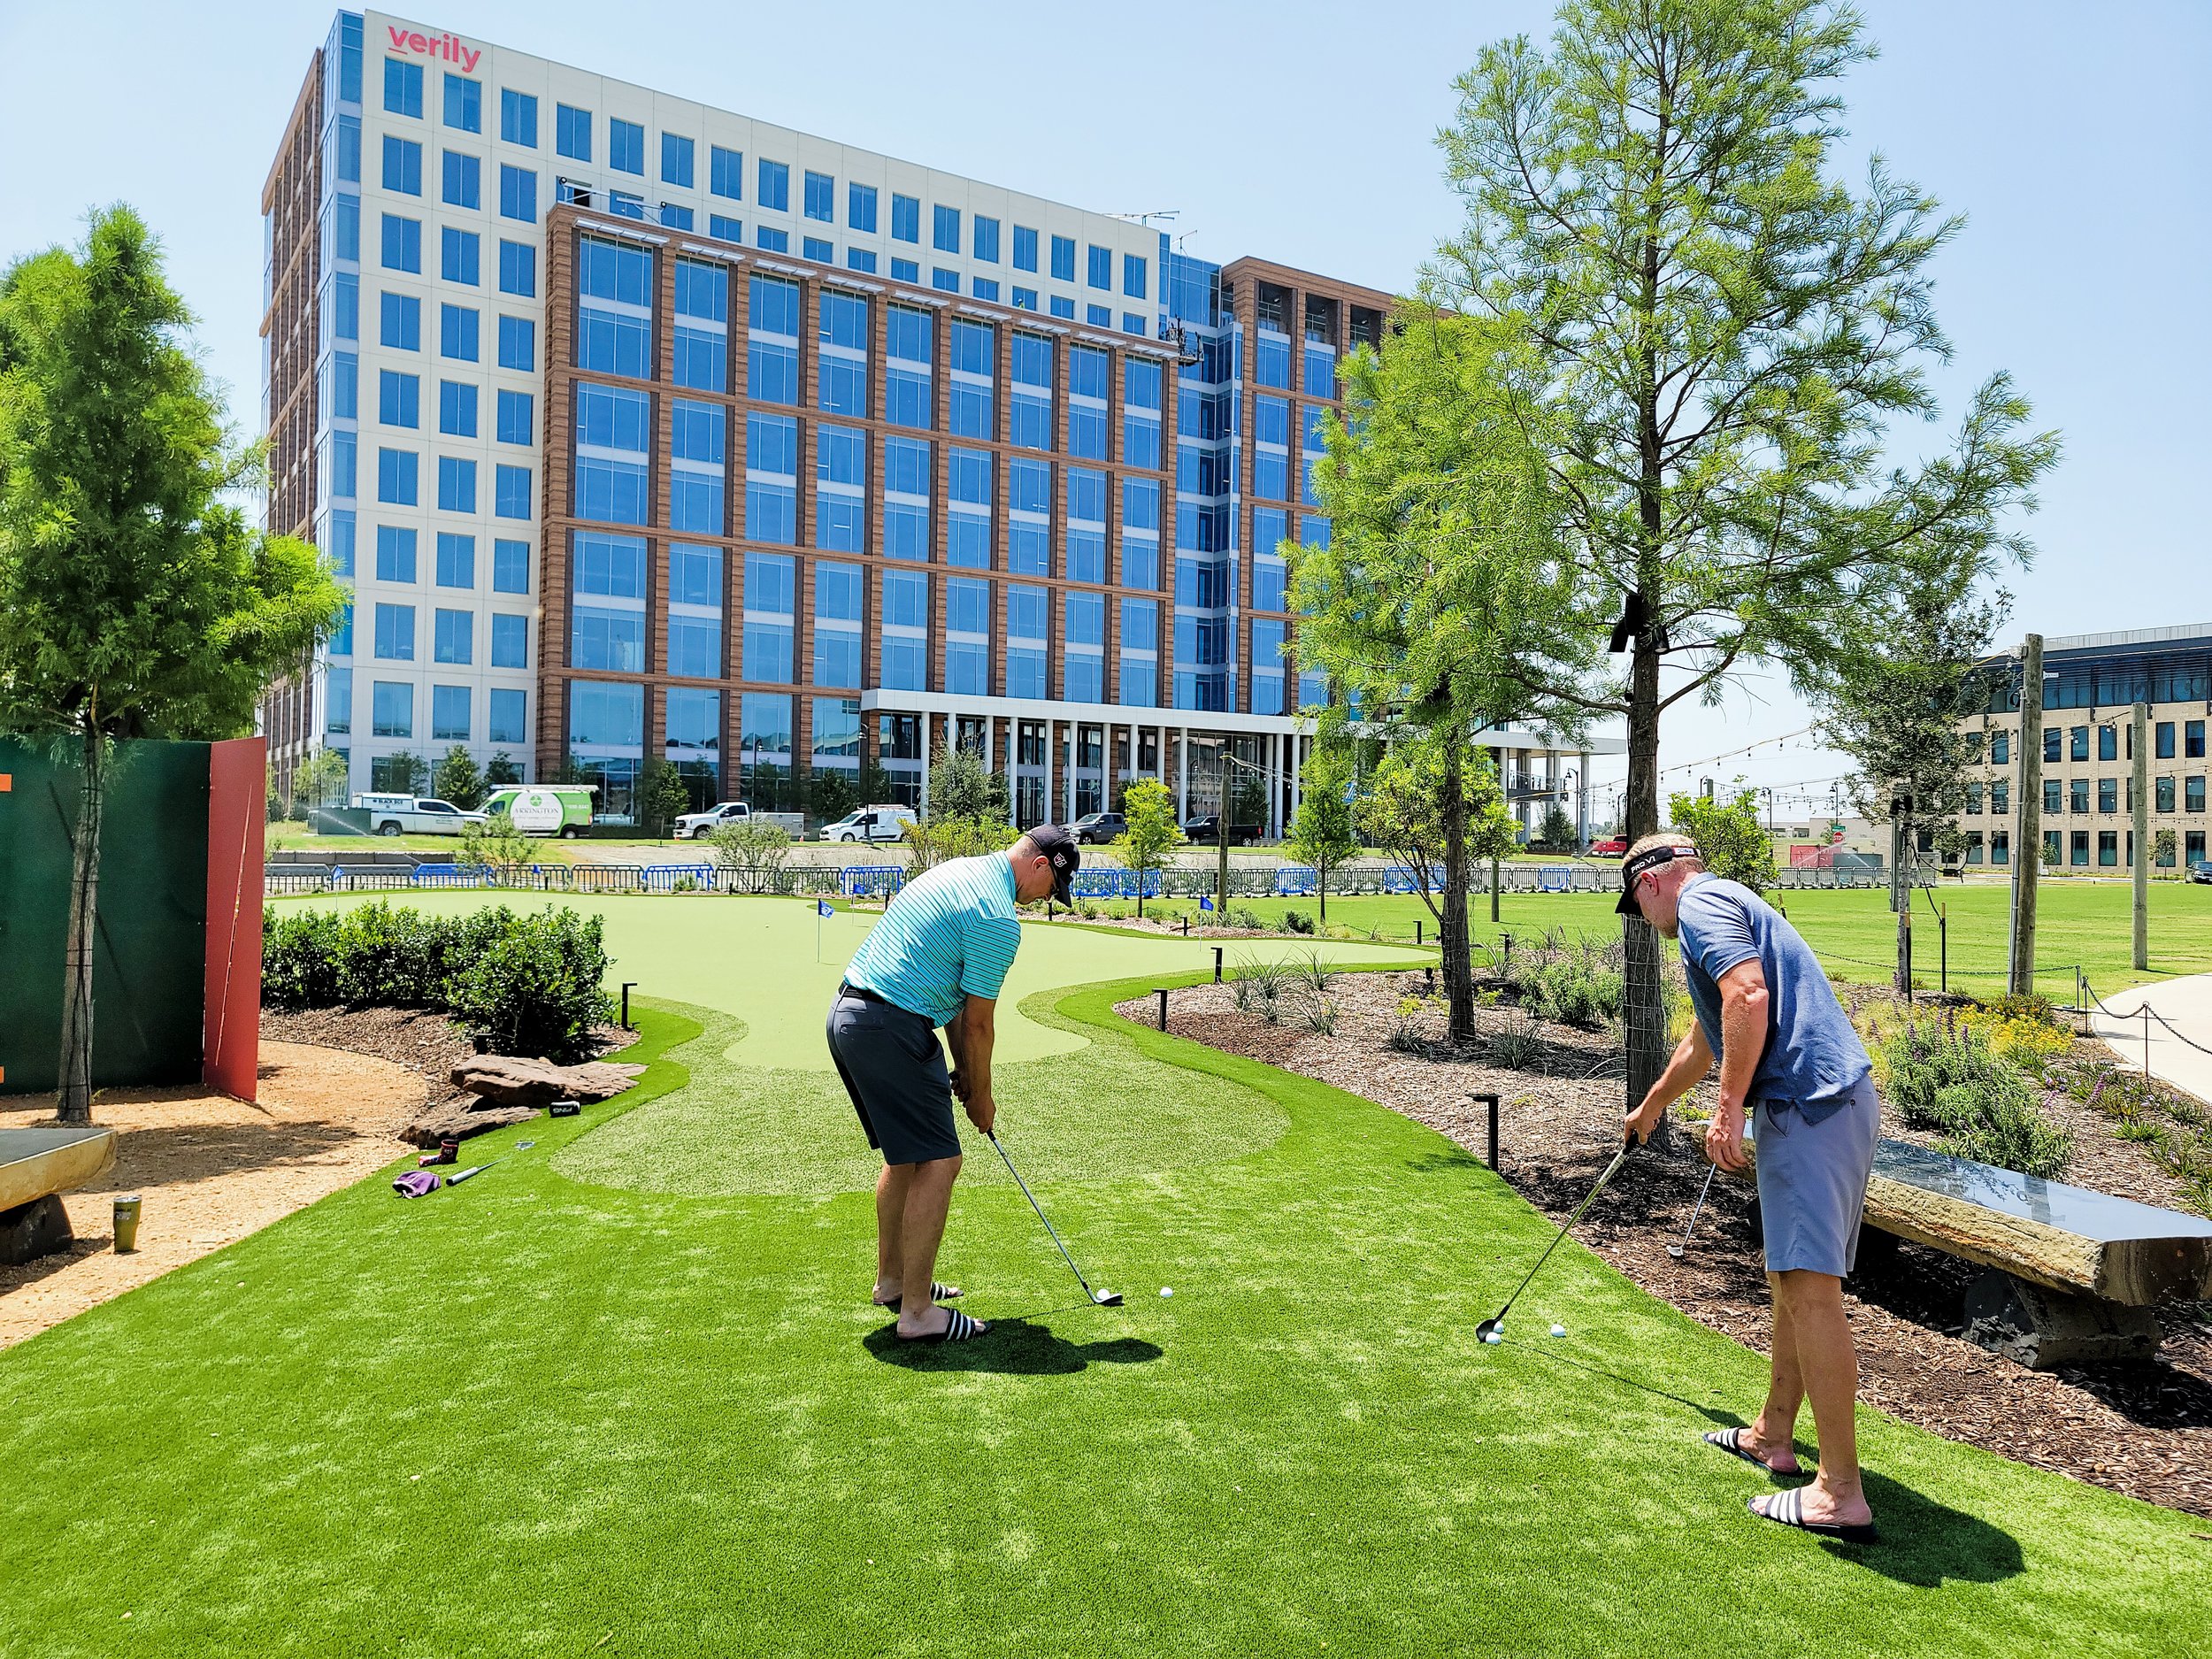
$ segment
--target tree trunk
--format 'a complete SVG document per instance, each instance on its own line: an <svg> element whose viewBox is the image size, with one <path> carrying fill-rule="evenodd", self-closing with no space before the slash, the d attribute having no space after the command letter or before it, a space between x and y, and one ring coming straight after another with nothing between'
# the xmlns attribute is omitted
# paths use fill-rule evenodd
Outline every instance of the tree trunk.
<svg viewBox="0 0 2212 1659"><path fill-rule="evenodd" d="M1444 757L1445 902L1440 918L1440 948L1448 1001L1448 1039L1455 1044L1471 1043L1475 1037L1470 933L1468 866L1466 842L1467 804L1463 789L1460 733L1454 730Z"/></svg>
<svg viewBox="0 0 2212 1659"><path fill-rule="evenodd" d="M1891 898L1896 916L1896 956L1893 976L1893 990L1909 1000L1911 990L1911 888L1907 861L1912 856L1913 831L1909 811L1901 818L1897 816L1896 803L1893 802Z"/></svg>
<svg viewBox="0 0 2212 1659"><path fill-rule="evenodd" d="M1318 893L1320 922L1325 926L1326 918L1327 870L1325 866L1317 869L1317 882Z"/></svg>
<svg viewBox="0 0 2212 1659"><path fill-rule="evenodd" d="M1637 914L1624 918L1624 995L1626 1049L1626 1102L1637 1106L1663 1070L1669 1056L1661 937ZM1626 836L1630 844L1657 829L1658 656L1647 621L1646 635L1637 640L1632 664L1628 729L1629 761L1625 803Z"/></svg>
<svg viewBox="0 0 2212 1659"><path fill-rule="evenodd" d="M1490 862L1490 919L1494 923L1501 921L1500 897L1501 856L1494 851Z"/></svg>
<svg viewBox="0 0 2212 1659"><path fill-rule="evenodd" d="M73 836L73 877L66 932L63 1025L58 1071L60 1085L57 1103L57 1121L70 1125L91 1124L91 1062L94 1025L93 981L96 929L100 827L104 806L105 746L95 716L84 717L80 803Z"/></svg>

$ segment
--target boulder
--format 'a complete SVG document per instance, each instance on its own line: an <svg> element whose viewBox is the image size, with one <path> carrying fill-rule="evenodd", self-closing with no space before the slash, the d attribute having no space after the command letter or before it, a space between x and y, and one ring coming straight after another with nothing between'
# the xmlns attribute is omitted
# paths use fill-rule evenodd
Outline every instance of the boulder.
<svg viewBox="0 0 2212 1659"><path fill-rule="evenodd" d="M1965 1339L2032 1370L2049 1371L2066 1365L2148 1361L2156 1356L2162 1333L2155 1317L2147 1309L2129 1307L2098 1298L2063 1294L1993 1269L1985 1273L1967 1292Z"/></svg>
<svg viewBox="0 0 2212 1659"><path fill-rule="evenodd" d="M20 1264L69 1248L73 1237L65 1207L58 1196L50 1193L0 1212L0 1264Z"/></svg>
<svg viewBox="0 0 2212 1659"><path fill-rule="evenodd" d="M646 1068L641 1065L596 1062L565 1068L542 1060L494 1055L473 1056L454 1068L449 1075L453 1085L478 1094L488 1105L497 1107L542 1107L557 1099L572 1098L587 1103L603 1101L628 1089Z"/></svg>
<svg viewBox="0 0 2212 1659"><path fill-rule="evenodd" d="M509 1125L526 1122L537 1116L536 1109L526 1106L495 1106L463 1097L432 1109L401 1133L400 1139L425 1149L436 1149L443 1137L464 1140Z"/></svg>

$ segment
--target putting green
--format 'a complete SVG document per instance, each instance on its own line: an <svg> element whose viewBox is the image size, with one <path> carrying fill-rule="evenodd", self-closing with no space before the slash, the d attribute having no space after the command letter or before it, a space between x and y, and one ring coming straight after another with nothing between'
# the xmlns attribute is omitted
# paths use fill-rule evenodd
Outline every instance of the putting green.
<svg viewBox="0 0 2212 1659"><path fill-rule="evenodd" d="M962 1181L943 1262L993 1332L954 1348L901 1346L868 1302L873 1217L865 1191L824 1194L818 1168L793 1168L787 1193L667 1191L678 1168L628 1188L573 1177L689 1094L713 1103L657 1139L732 1164L771 1143L753 1097L776 1068L732 1064L768 1033L713 944L755 902L627 899L603 902L624 977L709 1011L643 1013L641 1087L623 1100L471 1143L506 1160L463 1188L407 1203L372 1179L1 1354L0 1655L488 1654L1004 1656L1547 1654L2200 1655L2212 1608L2206 1523L2010 1463L1863 1410L1860 1432L1882 1544L1832 1548L1746 1514L1760 1474L1701 1445L1698 1432L1755 1410L1765 1371L1759 1357L1652 1300L1571 1241L1525 1297L1502 1348L1476 1345L1471 1329L1543 1246L1551 1227L1476 1161L1425 1128L1333 1088L1117 1020L1111 1004L1155 983L1154 956L1118 984L1057 993L1022 1016L1083 1091L1010 1104L1074 1144L1180 1090L1190 1112L1252 1095L1276 1116L1227 1137L1206 1162L1040 1183L1040 1197L1094 1280L1130 1294L1124 1309L1086 1306L1010 1185ZM1094 979L1133 943L1081 933L1055 971ZM788 1044L812 1071L821 1002L791 991L807 1025ZM611 1162L652 1166L651 1136Z"/></svg>

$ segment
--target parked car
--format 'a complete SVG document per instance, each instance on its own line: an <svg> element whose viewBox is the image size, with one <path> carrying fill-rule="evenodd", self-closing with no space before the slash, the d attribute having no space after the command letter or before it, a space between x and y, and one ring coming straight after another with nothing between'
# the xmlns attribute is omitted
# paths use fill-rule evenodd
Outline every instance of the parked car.
<svg viewBox="0 0 2212 1659"><path fill-rule="evenodd" d="M1079 843L1097 844L1110 843L1126 830L1125 816L1118 812L1097 811L1086 814L1077 818L1069 827Z"/></svg>
<svg viewBox="0 0 2212 1659"><path fill-rule="evenodd" d="M502 786L488 798L482 810L487 816L506 813L511 816L518 801L526 801L523 819L515 827L533 835L557 834L561 839L575 839L593 823L597 785L548 784L539 785Z"/></svg>
<svg viewBox="0 0 2212 1659"><path fill-rule="evenodd" d="M354 808L367 812L372 833L395 837L403 833L460 835L467 825L488 823L488 815L481 811L467 812L442 800L401 795L365 794L353 797Z"/></svg>
<svg viewBox="0 0 2212 1659"><path fill-rule="evenodd" d="M1589 849L1589 856L1602 857L1625 856L1629 843L1624 837L1614 836L1594 843Z"/></svg>
<svg viewBox="0 0 2212 1659"><path fill-rule="evenodd" d="M1191 842L1202 845L1217 845L1221 835L1219 814L1208 814L1188 820L1184 826L1184 833ZM1263 826L1257 825L1232 825L1229 828L1228 838L1232 845L1248 845L1256 843L1263 837Z"/></svg>
<svg viewBox="0 0 2212 1659"><path fill-rule="evenodd" d="M820 840L831 842L895 842L902 837L906 826L915 821L915 812L905 807L888 803L862 807L834 823L822 827Z"/></svg>
<svg viewBox="0 0 2212 1659"><path fill-rule="evenodd" d="M2212 885L2212 863L2200 860L2190 866L2186 879L2191 882Z"/></svg>
<svg viewBox="0 0 2212 1659"><path fill-rule="evenodd" d="M751 815L749 805L741 802L724 802L707 810L681 815L675 820L674 839L706 839L717 828L746 821Z"/></svg>

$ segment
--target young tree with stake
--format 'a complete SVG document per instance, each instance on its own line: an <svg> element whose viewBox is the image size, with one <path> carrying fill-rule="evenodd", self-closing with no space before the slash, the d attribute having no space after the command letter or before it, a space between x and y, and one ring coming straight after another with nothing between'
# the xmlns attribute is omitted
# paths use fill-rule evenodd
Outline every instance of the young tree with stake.
<svg viewBox="0 0 2212 1659"><path fill-rule="evenodd" d="M1157 778L1141 778L1129 781L1123 796L1124 829L1109 846L1138 877L1138 917L1143 917L1145 876L1164 866L1168 851L1181 844L1184 839L1177 821L1172 795Z"/></svg>
<svg viewBox="0 0 2212 1659"><path fill-rule="evenodd" d="M345 597L309 545L253 530L238 498L259 483L260 456L229 441L217 396L183 334L193 319L164 276L157 242L134 211L117 206L96 216L81 247L29 255L0 276L0 729L48 735L74 749L80 772L66 939L58 1121L90 1122L94 956L103 811L113 743L134 738L217 739L251 732L259 697L334 626Z"/></svg>
<svg viewBox="0 0 2212 1659"><path fill-rule="evenodd" d="M1356 856L1358 847L1351 807L1348 800L1348 769L1341 751L1317 748L1302 768L1300 803L1285 849L1293 859L1315 869L1321 920L1325 925L1329 878L1333 869Z"/></svg>
<svg viewBox="0 0 2212 1659"><path fill-rule="evenodd" d="M1514 329L1532 365L1515 406L1545 426L1548 476L1566 518L1562 554L1578 617L1606 611L1629 666L1618 682L1564 676L1537 658L1515 670L1532 691L1628 724L1625 833L1632 841L1658 828L1660 718L1685 697L1712 698L1739 663L1779 662L1802 688L1839 656L1849 618L1889 585L1901 556L1918 549L1971 558L2028 547L2000 524L2058 455L2055 434L2024 434L2030 407L2001 373L1976 390L1948 454L1893 466L1882 451L1891 425L1937 413L1924 367L1950 353L1932 307L1930 261L1960 226L1877 159L1856 193L1827 173L1844 107L1833 84L1874 50L1855 12L1832 0L1565 0L1549 51L1521 36L1488 48L1459 82L1460 110L1441 140L1469 219L1426 273L1430 298ZM1625 918L1629 1098L1640 1099L1668 1056L1658 941L1640 918Z"/></svg>

